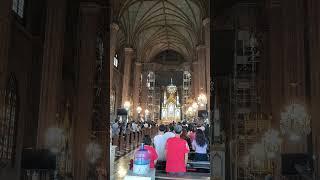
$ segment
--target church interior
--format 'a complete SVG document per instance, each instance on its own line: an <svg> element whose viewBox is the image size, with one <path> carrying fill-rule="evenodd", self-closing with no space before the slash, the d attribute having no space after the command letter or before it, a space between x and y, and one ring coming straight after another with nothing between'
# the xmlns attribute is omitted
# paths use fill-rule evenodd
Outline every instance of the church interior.
<svg viewBox="0 0 320 180"><path fill-rule="evenodd" d="M320 51L320 0L78 0L0 0L0 180L123 180L139 179L258 180L320 180L320 173ZM185 171L173 175L167 170L169 158L162 167L155 139L162 133L173 133L164 146L167 159L169 140L177 138L187 144L188 152L184 155ZM159 158L152 169L150 155L146 174L136 174L138 153L145 151L144 147L154 148ZM201 134L206 144L204 160L198 160L197 144L199 140L197 133Z"/></svg>

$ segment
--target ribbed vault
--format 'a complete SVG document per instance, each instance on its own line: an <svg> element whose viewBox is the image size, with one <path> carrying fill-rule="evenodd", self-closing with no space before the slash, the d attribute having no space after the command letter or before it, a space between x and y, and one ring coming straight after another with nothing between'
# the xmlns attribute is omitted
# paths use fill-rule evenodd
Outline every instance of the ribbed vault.
<svg viewBox="0 0 320 180"><path fill-rule="evenodd" d="M187 60L191 60L195 58L195 49L197 44L203 42L203 26L202 21L208 14L208 0L121 0L115 6L114 12L118 14L117 19L120 29L118 40L118 47L133 47L137 53L137 59L144 62L150 61L154 56L165 50L172 50L180 53Z"/></svg>

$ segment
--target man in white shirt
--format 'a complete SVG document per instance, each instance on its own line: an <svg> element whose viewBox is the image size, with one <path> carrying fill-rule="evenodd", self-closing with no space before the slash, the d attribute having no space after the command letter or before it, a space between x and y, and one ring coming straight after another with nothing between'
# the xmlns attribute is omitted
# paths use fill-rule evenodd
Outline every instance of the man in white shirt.
<svg viewBox="0 0 320 180"><path fill-rule="evenodd" d="M137 127L139 126L137 124L134 120L131 125L132 131L133 132L137 132L138 131Z"/></svg>
<svg viewBox="0 0 320 180"><path fill-rule="evenodd" d="M114 123L112 125L112 135L115 136L119 135L120 129L119 130L118 120L116 119Z"/></svg>
<svg viewBox="0 0 320 180"><path fill-rule="evenodd" d="M158 155L158 159L159 161L163 161L167 160L165 158L165 150L166 140L164 136L164 131L165 133L166 127L164 125L160 125L159 127L159 131L158 136L157 134L154 138L154 144L156 151Z"/></svg>
<svg viewBox="0 0 320 180"><path fill-rule="evenodd" d="M167 138L168 139L172 137L175 137L175 133L173 132L174 130L174 126L173 125L169 125L169 131L164 134L164 137L167 142Z"/></svg>

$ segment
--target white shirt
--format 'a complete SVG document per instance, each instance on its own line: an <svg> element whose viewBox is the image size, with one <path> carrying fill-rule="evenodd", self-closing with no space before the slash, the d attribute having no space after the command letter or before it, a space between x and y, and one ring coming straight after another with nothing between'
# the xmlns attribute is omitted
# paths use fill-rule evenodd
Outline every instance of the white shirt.
<svg viewBox="0 0 320 180"><path fill-rule="evenodd" d="M197 144L195 140L192 142L192 147L194 151L195 149L195 153L204 154L208 153L207 152L207 144L206 144L202 147Z"/></svg>
<svg viewBox="0 0 320 180"><path fill-rule="evenodd" d="M131 127L132 125L132 130L133 132L137 132L138 131L137 126L137 124L136 123L132 123Z"/></svg>
<svg viewBox="0 0 320 180"><path fill-rule="evenodd" d="M112 135L115 136L119 135L119 131L120 131L118 124L119 123L114 123L112 126L112 132L113 130Z"/></svg>
<svg viewBox="0 0 320 180"><path fill-rule="evenodd" d="M167 132L163 135L165 139L165 143L169 138L174 137L175 137L175 134L172 132Z"/></svg>
<svg viewBox="0 0 320 180"><path fill-rule="evenodd" d="M158 155L158 160L163 161L165 161L166 157L165 159L165 152L166 140L164 136L165 135L156 135L154 138L154 144L156 151Z"/></svg>

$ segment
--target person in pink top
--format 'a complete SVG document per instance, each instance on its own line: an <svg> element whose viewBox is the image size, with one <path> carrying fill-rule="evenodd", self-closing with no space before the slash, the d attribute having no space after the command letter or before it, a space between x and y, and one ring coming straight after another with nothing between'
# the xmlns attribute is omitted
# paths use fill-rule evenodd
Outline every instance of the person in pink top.
<svg viewBox="0 0 320 180"><path fill-rule="evenodd" d="M158 157L157 153L154 147L151 146L152 142L152 141L149 135L145 135L143 140L144 146L145 149L148 150L148 151L150 155L150 169L156 168L155 167L156 162L158 158Z"/></svg>
<svg viewBox="0 0 320 180"><path fill-rule="evenodd" d="M188 135L192 143L195 139L195 130L194 126L190 126L189 128L189 132Z"/></svg>
<svg viewBox="0 0 320 180"><path fill-rule="evenodd" d="M188 159L189 147L186 141L185 140L180 138L180 136L182 132L182 128L180 125L176 125L174 131L176 135L173 137L168 139L166 145L166 172L172 175L183 175L186 171L186 167Z"/></svg>

